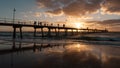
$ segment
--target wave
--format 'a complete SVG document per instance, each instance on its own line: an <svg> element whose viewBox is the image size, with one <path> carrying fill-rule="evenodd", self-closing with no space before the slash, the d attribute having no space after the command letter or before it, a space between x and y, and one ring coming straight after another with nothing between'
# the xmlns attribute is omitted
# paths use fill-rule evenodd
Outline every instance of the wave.
<svg viewBox="0 0 120 68"><path fill-rule="evenodd" d="M89 33L86 34L80 35L76 36L78 35L69 36L65 37L67 36L61 36L63 35L56 37L45 37L43 38L50 39L56 39L54 40L59 39L71 39L76 40L74 39L79 40L93 41L120 41L120 33L98 33L100 34L96 33L87 34ZM32 32L23 32L23 38L28 39L32 39L36 38L37 39L41 39L42 38L40 34L38 32L37 37L32 36L35 34ZM2 39L7 38L12 38L12 34L14 33L11 32L1 32L0 35L0 39L1 39L4 38ZM18 34L17 32L16 38L20 38L19 32ZM46 34L46 33L45 32L45 34Z"/></svg>
<svg viewBox="0 0 120 68"><path fill-rule="evenodd" d="M95 37L85 36L81 36L77 38L75 38L73 39L81 40L94 41L120 41L120 37Z"/></svg>

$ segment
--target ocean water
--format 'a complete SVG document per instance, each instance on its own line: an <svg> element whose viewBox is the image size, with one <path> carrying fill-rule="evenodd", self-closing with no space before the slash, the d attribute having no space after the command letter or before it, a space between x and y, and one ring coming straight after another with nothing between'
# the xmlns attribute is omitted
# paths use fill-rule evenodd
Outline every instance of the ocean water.
<svg viewBox="0 0 120 68"><path fill-rule="evenodd" d="M59 37L45 37L43 38L39 36L41 34L37 34L37 37L33 37L33 33L31 32L27 32L23 33L23 39L20 39L19 36L19 32L17 35L17 39L13 40L12 37L12 33L10 32L1 32L0 35L0 68L120 68L120 33L81 33L78 35L63 36L64 33L61 33Z"/></svg>

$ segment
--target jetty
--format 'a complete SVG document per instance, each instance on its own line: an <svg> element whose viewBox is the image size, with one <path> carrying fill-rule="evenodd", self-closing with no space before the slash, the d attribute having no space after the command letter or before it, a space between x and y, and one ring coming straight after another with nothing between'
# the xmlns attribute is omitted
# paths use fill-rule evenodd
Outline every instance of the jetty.
<svg viewBox="0 0 120 68"><path fill-rule="evenodd" d="M0 19L0 26L8 26L13 28L13 39L17 38L16 37L17 29L19 29L20 36L21 40L23 37L23 33L22 35L23 31L22 28L25 27L29 27L34 29L34 35L32 36L36 37L36 35L37 31L35 30L39 29L40 33L41 33L42 37L45 37L44 33L47 31L47 37L51 37L52 35L53 30L54 30L55 36L58 37L60 33L61 30L63 30L65 36L68 36L68 32L71 32L73 35L76 31L78 34L82 32L80 31L88 33L89 32L94 32L92 33L99 32L108 32L108 30L107 29L103 30L97 29L81 28L69 27L67 27L64 23L61 27L60 24L57 24L56 26L52 24L47 24L43 22L37 22L35 21L31 23L32 22L25 22L21 21L23 22L19 21L11 21L4 19ZM48 30L45 30L46 29Z"/></svg>

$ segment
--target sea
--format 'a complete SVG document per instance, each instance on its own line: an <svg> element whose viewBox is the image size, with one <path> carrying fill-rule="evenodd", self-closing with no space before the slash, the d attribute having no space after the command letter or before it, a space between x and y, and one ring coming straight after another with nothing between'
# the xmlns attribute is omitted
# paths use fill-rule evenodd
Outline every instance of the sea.
<svg viewBox="0 0 120 68"><path fill-rule="evenodd" d="M18 32L15 40L12 37L13 33L11 32L0 32L0 68L120 68L120 32L115 32L97 33L82 33L71 35L71 33L67 33L69 34L69 36L65 36L64 33L60 33L60 36L53 36L47 37L47 33L45 33L45 37L41 37L41 35L39 32L35 38L33 32L23 32L23 39L20 39L20 36Z"/></svg>

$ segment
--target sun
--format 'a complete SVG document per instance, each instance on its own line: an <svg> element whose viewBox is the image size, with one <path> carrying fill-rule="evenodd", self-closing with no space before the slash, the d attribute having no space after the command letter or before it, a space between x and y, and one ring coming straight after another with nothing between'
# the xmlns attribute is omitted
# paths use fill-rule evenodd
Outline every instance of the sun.
<svg viewBox="0 0 120 68"><path fill-rule="evenodd" d="M81 28L82 27L82 23L78 22L75 23L75 28Z"/></svg>

